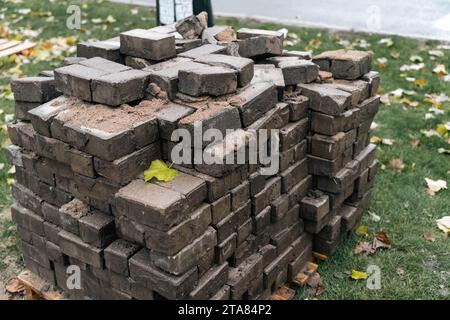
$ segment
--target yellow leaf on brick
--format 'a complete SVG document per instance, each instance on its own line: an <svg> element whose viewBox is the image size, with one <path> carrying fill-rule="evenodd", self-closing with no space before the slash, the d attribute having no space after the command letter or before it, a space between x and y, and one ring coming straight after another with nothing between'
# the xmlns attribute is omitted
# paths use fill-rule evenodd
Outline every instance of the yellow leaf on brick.
<svg viewBox="0 0 450 320"><path fill-rule="evenodd" d="M169 182L173 180L177 176L177 172L176 170L169 167L164 161L158 160L153 160L149 168L144 173L144 179L146 182L150 182L153 178L155 178L159 181Z"/></svg>

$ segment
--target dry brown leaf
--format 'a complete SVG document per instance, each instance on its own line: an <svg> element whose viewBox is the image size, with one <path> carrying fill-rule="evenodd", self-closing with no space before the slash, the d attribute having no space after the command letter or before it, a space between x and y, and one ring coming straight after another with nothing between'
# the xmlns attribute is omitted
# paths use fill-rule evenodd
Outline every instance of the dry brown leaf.
<svg viewBox="0 0 450 320"><path fill-rule="evenodd" d="M435 242L436 240L434 234L431 232L427 232L423 234L423 238L426 240L430 242Z"/></svg>
<svg viewBox="0 0 450 320"><path fill-rule="evenodd" d="M362 242L357 244L354 250L354 254L359 254L364 252L368 254L372 254L372 245L368 242Z"/></svg>
<svg viewBox="0 0 450 320"><path fill-rule="evenodd" d="M410 141L410 145L412 149L416 149L421 143L421 141L417 139L414 139Z"/></svg>
<svg viewBox="0 0 450 320"><path fill-rule="evenodd" d="M309 276L306 284L307 286L308 293L315 296L318 296L325 292L325 286L322 281L319 273L317 272L313 272L315 273L310 276Z"/></svg>
<svg viewBox="0 0 450 320"><path fill-rule="evenodd" d="M375 238L379 240L387 245L390 245L390 241L388 237L386 232L382 230L383 231L380 231L375 234Z"/></svg>
<svg viewBox="0 0 450 320"><path fill-rule="evenodd" d="M405 165L402 160L397 158L398 159L394 159L390 160L389 165L389 169L393 170L394 171L400 172L404 169Z"/></svg>
<svg viewBox="0 0 450 320"><path fill-rule="evenodd" d="M5 287L6 291L12 294L17 294L22 292L25 291L25 288L17 278L13 278L9 280Z"/></svg>

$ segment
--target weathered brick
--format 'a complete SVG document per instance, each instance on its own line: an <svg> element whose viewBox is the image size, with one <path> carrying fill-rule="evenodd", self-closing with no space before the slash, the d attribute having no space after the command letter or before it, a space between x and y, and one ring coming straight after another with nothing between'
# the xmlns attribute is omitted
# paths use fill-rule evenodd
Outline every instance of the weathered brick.
<svg viewBox="0 0 450 320"><path fill-rule="evenodd" d="M265 232L270 223L271 217L271 208L267 207L264 209L259 213L253 217L252 216L253 224L253 233L257 235L261 234L261 233Z"/></svg>
<svg viewBox="0 0 450 320"><path fill-rule="evenodd" d="M370 92L370 96L375 96L377 93L379 88L380 82L380 76L379 72L373 71L371 71L362 76L362 80L366 81L369 83L370 89L369 94Z"/></svg>
<svg viewBox="0 0 450 320"><path fill-rule="evenodd" d="M209 54L198 58L194 61L201 63L204 63L213 66L218 66L228 68L237 71L238 77L238 87L244 87L250 83L253 78L254 74L254 64L253 60L247 58L237 57L220 54Z"/></svg>
<svg viewBox="0 0 450 320"><path fill-rule="evenodd" d="M181 276L175 276L167 274L154 267L149 255L149 253L146 249L142 249L131 258L129 262L130 274L133 279L158 293L168 299L181 299L187 297L194 287L198 279L197 272L197 268L193 268Z"/></svg>
<svg viewBox="0 0 450 320"><path fill-rule="evenodd" d="M332 84L337 89L351 93L352 96L351 103L354 106L366 99L369 98L369 84L362 80L358 80L352 81L339 79L333 81Z"/></svg>
<svg viewBox="0 0 450 320"><path fill-rule="evenodd" d="M83 57L87 58L100 57L112 61L116 62L120 62L122 59L120 52L120 39L117 37L111 39L100 41L87 41L81 42L77 44L77 57Z"/></svg>
<svg viewBox="0 0 450 320"><path fill-rule="evenodd" d="M297 276L297 274L303 270L311 258L312 254L312 247L311 242L309 242L306 247L293 261L289 263L288 268L288 279L292 280L293 279Z"/></svg>
<svg viewBox="0 0 450 320"><path fill-rule="evenodd" d="M121 216L116 216L115 222L117 235L120 239L124 239L131 242L138 244L145 247L145 229L143 225L136 222L130 219L123 215Z"/></svg>
<svg viewBox="0 0 450 320"><path fill-rule="evenodd" d="M231 210L235 211L236 210L241 207L247 202L250 197L250 186L248 181L245 181L245 182L235 188L231 190Z"/></svg>
<svg viewBox="0 0 450 320"><path fill-rule="evenodd" d="M232 233L230 236L220 243L215 247L215 259L216 263L221 264L227 261L234 253L236 249L237 245L237 233Z"/></svg>
<svg viewBox="0 0 450 320"><path fill-rule="evenodd" d="M285 251L281 252L275 260L266 267L264 269L264 288L270 288L275 291L277 287L276 282L278 274L284 270L285 270L287 275L288 262L289 263L292 257L292 247L288 247Z"/></svg>
<svg viewBox="0 0 450 320"><path fill-rule="evenodd" d="M30 102L38 102L43 103L51 100L55 98L60 95L55 89L55 83L54 78L48 77L29 77L25 78L18 78L12 79L11 84L11 89L14 94L14 98L19 101Z"/></svg>
<svg viewBox="0 0 450 320"><path fill-rule="evenodd" d="M312 177L313 176L309 175L306 177L300 182L291 189L288 193L289 197L290 207L294 206L295 204L299 202L304 198L311 187L312 185Z"/></svg>
<svg viewBox="0 0 450 320"><path fill-rule="evenodd" d="M330 222L336 212L332 211L327 214L320 220L316 221L308 220L303 220L304 222L304 227L305 231L311 234L317 234Z"/></svg>
<svg viewBox="0 0 450 320"><path fill-rule="evenodd" d="M193 39L201 37L204 29L207 28L207 18L205 19L203 14L198 15L192 15L180 20L176 22L175 26L176 30L183 38L188 39Z"/></svg>
<svg viewBox="0 0 450 320"><path fill-rule="evenodd" d="M33 109L41 105L43 103L37 102L25 102L16 100L14 101L15 107L14 106L15 113L15 117L16 119L30 121L30 116L28 112Z"/></svg>
<svg viewBox="0 0 450 320"><path fill-rule="evenodd" d="M308 166L307 159L304 159L291 166L280 174L282 185L282 193L287 193L295 185L307 176L308 172Z"/></svg>
<svg viewBox="0 0 450 320"><path fill-rule="evenodd" d="M212 224L217 224L223 219L231 213L231 196L232 195L228 194L211 203L212 220Z"/></svg>
<svg viewBox="0 0 450 320"><path fill-rule="evenodd" d="M290 123L284 127L280 131L280 151L285 151L291 148L300 142L305 138L307 133L309 129L309 122L307 118L294 122Z"/></svg>
<svg viewBox="0 0 450 320"><path fill-rule="evenodd" d="M286 85L296 85L300 83L310 83L317 79L319 70L319 66L310 61L306 60L294 60L292 61L284 61L279 63L278 67L282 69L283 74Z"/></svg>
<svg viewBox="0 0 450 320"><path fill-rule="evenodd" d="M204 204L190 214L186 220L166 232L151 228L145 228L145 235L146 247L151 250L168 255L174 255L193 242L197 238L204 234L211 222L211 208L209 204Z"/></svg>
<svg viewBox="0 0 450 320"><path fill-rule="evenodd" d="M347 110L351 105L351 99L352 95L349 93L335 88L331 85L327 84L319 84L313 83L311 84L298 84L301 90L301 94L308 97L310 100L310 107L312 110L321 112L326 114L333 115L337 115Z"/></svg>
<svg viewBox="0 0 450 320"><path fill-rule="evenodd" d="M304 225L303 227L303 222L300 220L293 225L275 235L271 237L271 244L272 244L277 247L277 252L280 253L287 249L292 243L303 231Z"/></svg>
<svg viewBox="0 0 450 320"><path fill-rule="evenodd" d="M293 97L289 96L285 97L284 101L289 105L290 115L290 121L293 122L297 121L306 117L307 117L308 113L309 103L309 98L308 98L304 96L301 95Z"/></svg>
<svg viewBox="0 0 450 320"><path fill-rule="evenodd" d="M243 126L246 127L250 125L257 120L263 117L265 113L274 107L278 101L275 87L270 83L261 82L249 86L245 88L230 100L230 104L238 108L240 112Z"/></svg>
<svg viewBox="0 0 450 320"><path fill-rule="evenodd" d="M106 75L110 72L104 71L76 64L71 65L55 69L55 86L57 90L69 96L74 96L82 99L88 101L92 101L91 81L95 78Z"/></svg>
<svg viewBox="0 0 450 320"><path fill-rule="evenodd" d="M12 185L11 190L14 199L21 205L25 208L30 210L34 213L40 216L43 216L42 211L42 204L43 200L37 195L27 188L17 182Z"/></svg>
<svg viewBox="0 0 450 320"><path fill-rule="evenodd" d="M195 109L185 106L177 104L172 103L167 105L167 106L156 114L158 121L159 129L159 133L161 138L167 140L172 140L172 134L178 127L178 122L183 118L193 113Z"/></svg>
<svg viewBox="0 0 450 320"><path fill-rule="evenodd" d="M92 101L113 106L116 106L141 99L145 96L145 88L148 80L149 74L143 71L134 69L121 72L103 75L94 78L91 85L92 91Z"/></svg>
<svg viewBox="0 0 450 320"><path fill-rule="evenodd" d="M328 224L324 226L324 228L315 236L329 241L337 239L337 236L338 238L340 234L341 222L341 216L336 215L332 218Z"/></svg>
<svg viewBox="0 0 450 320"><path fill-rule="evenodd" d="M248 201L245 205L228 215L214 226L217 232L217 242L221 243L233 233L236 231L236 228L243 224L250 216L251 212L250 201Z"/></svg>
<svg viewBox="0 0 450 320"><path fill-rule="evenodd" d="M329 203L329 197L319 192L313 192L312 196L305 197L301 202L300 216L304 219L315 221L319 221L328 214L330 210Z"/></svg>
<svg viewBox="0 0 450 320"><path fill-rule="evenodd" d="M139 250L139 246L126 241L122 239L118 239L109 245L104 251L105 264L106 268L112 271L121 275L127 276L129 275L128 262L129 258L133 255Z"/></svg>
<svg viewBox="0 0 450 320"><path fill-rule="evenodd" d="M138 179L133 181L126 186L120 189L116 196L116 208L120 215L125 215L139 223L146 225L165 231L169 230L173 226L184 220L188 214L186 210L188 206L186 198L180 193L160 186L152 183L147 183L142 179Z"/></svg>
<svg viewBox="0 0 450 320"><path fill-rule="evenodd" d="M62 206L59 210L60 215L59 220L60 226L65 230L69 232L79 236L80 234L79 224L79 220L90 213L89 207L81 201L77 199L75 199Z"/></svg>
<svg viewBox="0 0 450 320"><path fill-rule="evenodd" d="M94 57L92 58L83 60L78 63L80 65L86 66L87 67L96 69L107 72L113 74L122 72L132 70L131 68L120 63L118 63L105 59L101 57Z"/></svg>
<svg viewBox="0 0 450 320"><path fill-rule="evenodd" d="M337 158L339 159L330 160L317 157L308 154L308 161L309 173L314 175L331 177L336 175L343 167L342 162L342 157Z"/></svg>
<svg viewBox="0 0 450 320"><path fill-rule="evenodd" d="M318 157L331 160L337 159L342 153L346 146L344 144L346 136L345 132L340 132L335 135L331 136L332 137L318 134L313 135L311 139L311 154ZM351 141L350 145L353 143Z"/></svg>
<svg viewBox="0 0 450 320"><path fill-rule="evenodd" d="M164 34L142 29L134 29L120 34L120 52L127 55L159 61L176 56L175 39L173 35Z"/></svg>
<svg viewBox="0 0 450 320"><path fill-rule="evenodd" d="M283 74L282 70L271 65L258 64L254 66L254 76L251 83L254 84L254 83L267 82L274 84L276 86L278 94L278 100L282 100L284 92L285 87L285 83Z"/></svg>
<svg viewBox="0 0 450 320"><path fill-rule="evenodd" d="M113 241L116 238L114 221L114 217L104 214L98 211L96 211L91 214L84 216L79 219L79 224L80 236L83 241L89 244L99 248L103 248Z"/></svg>
<svg viewBox="0 0 450 320"><path fill-rule="evenodd" d="M288 212L290 207L289 204L289 196L285 194L283 194L278 198L274 200L271 204L271 213L270 215L272 223L274 223L281 220Z"/></svg>
<svg viewBox="0 0 450 320"><path fill-rule="evenodd" d="M217 301L224 300L229 300L230 298L230 288L228 285L224 285L221 289L219 289L215 295L210 298L210 300L219 300Z"/></svg>
<svg viewBox="0 0 450 320"><path fill-rule="evenodd" d="M372 97L367 99L362 102L357 107L361 110L361 114L360 119L361 123L368 121L372 122L373 119L376 113L378 112L380 104L380 96L374 96Z"/></svg>
<svg viewBox="0 0 450 320"><path fill-rule="evenodd" d="M256 279L260 275L262 271L262 255L257 253L250 256L237 267L235 268L230 268L228 280L227 284L231 287L231 299L235 300L238 299L242 299L242 297L247 290L252 280Z"/></svg>
<svg viewBox="0 0 450 320"><path fill-rule="evenodd" d="M334 77L338 79L348 79L350 80L359 78L370 71L372 59L372 53L364 51L349 50L341 49L340 50L330 51L326 51L314 57L313 58L313 62L319 65L321 70L332 72Z"/></svg>
<svg viewBox="0 0 450 320"><path fill-rule="evenodd" d="M104 262L103 254L103 250L89 245L84 242L78 237L64 230L59 233L59 242L60 248L62 252L83 262L98 268L103 268Z"/></svg>
<svg viewBox="0 0 450 320"><path fill-rule="evenodd" d="M196 287L189 295L189 299L200 300L205 300L210 298L223 286L224 286L228 279L228 264L224 263L211 269L204 275L200 278L198 283Z"/></svg>
<svg viewBox="0 0 450 320"><path fill-rule="evenodd" d="M212 66L208 66L208 67L181 69L178 75L179 79L178 86L180 92L193 96L209 95L210 96L219 96L234 93L237 89L237 71L229 68Z"/></svg>
<svg viewBox="0 0 450 320"><path fill-rule="evenodd" d="M39 235L44 236L44 225L43 227L44 220L39 216L30 210L16 203L11 206L11 216L13 221L18 225Z"/></svg>
<svg viewBox="0 0 450 320"><path fill-rule="evenodd" d="M226 47L224 46L212 44L206 44L179 54L180 57L195 59L196 59L208 54L221 54L226 53Z"/></svg>

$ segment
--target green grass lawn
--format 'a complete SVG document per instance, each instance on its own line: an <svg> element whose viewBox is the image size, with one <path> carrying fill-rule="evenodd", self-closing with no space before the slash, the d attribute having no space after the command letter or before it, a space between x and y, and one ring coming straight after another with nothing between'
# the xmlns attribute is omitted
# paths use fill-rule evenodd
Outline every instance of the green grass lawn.
<svg viewBox="0 0 450 320"><path fill-rule="evenodd" d="M317 299L450 299L450 239L437 229L435 220L450 214L450 190L442 190L432 197L426 193L425 177L450 182L450 159L448 154L438 152L439 148L450 149L448 135L426 137L420 130L436 129L438 125L449 121L450 100L437 106L444 112L426 120L431 104L425 101L425 94L450 95L450 83L431 71L438 65L443 64L450 73L450 48L440 50L444 55L436 57L429 54L429 50L436 50L440 43L429 41L420 41L394 36L380 42L383 36L357 33L335 33L325 30L300 28L231 19L218 19L218 23L237 27L245 26L275 29L288 28L292 42L288 49L295 50L311 50L315 53L330 49L348 47L374 51L374 69L382 73L382 94L403 88L405 101L391 96L391 106L383 105L375 120L378 125L372 135L395 140L393 145L379 144L378 157L384 168L379 170L369 211L381 217L378 222L366 213L363 223L368 225L370 234L385 229L393 246L372 256L352 253L356 244L367 239L354 233L342 246L333 258L320 264L319 270L327 290ZM138 27L149 28L155 25L154 13L150 9L110 3L103 1L65 1L29 0L21 2L7 0L0 10L0 37L20 38L25 34L24 38L39 42L38 49L27 59L17 57L0 59L0 104L2 127L0 138L3 144L8 143L4 123L13 112L13 103L8 86L10 76L20 74L29 76L58 65L64 56L76 55L73 44L80 40L91 39L105 39L116 36L119 32ZM12 224L7 216L0 219L0 270L8 270L11 261L20 262ZM352 269L365 271L369 265L377 265L381 270L381 290L367 290L365 281L354 281L348 277ZM6 164L0 171L0 206L5 210L11 203L9 182L13 175ZM66 26L66 10L69 4L78 4L82 7L82 30L69 30ZM416 64L422 60L425 66L421 70L400 72L400 66ZM389 161L396 158L401 159L405 165L401 172L390 169ZM435 242L426 241L422 235L430 231L435 237ZM413 148L410 143L414 138L420 141L419 147ZM12 274L0 271L0 282ZM303 291L298 291L298 298L311 298ZM7 162L1 153L0 163ZM421 87L410 78L420 80ZM40 31L33 35L30 30Z"/></svg>

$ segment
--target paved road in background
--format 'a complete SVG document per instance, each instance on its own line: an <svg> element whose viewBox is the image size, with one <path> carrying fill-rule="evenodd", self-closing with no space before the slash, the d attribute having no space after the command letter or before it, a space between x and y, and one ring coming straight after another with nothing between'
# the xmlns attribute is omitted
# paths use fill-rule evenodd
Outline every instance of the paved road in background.
<svg viewBox="0 0 450 320"><path fill-rule="evenodd" d="M252 18L289 24L322 27L338 29L364 31L445 40L450 41L450 0L313 0L212 0L215 13L219 15ZM155 6L156 0L111 0L117 2L122 2L143 5Z"/></svg>

